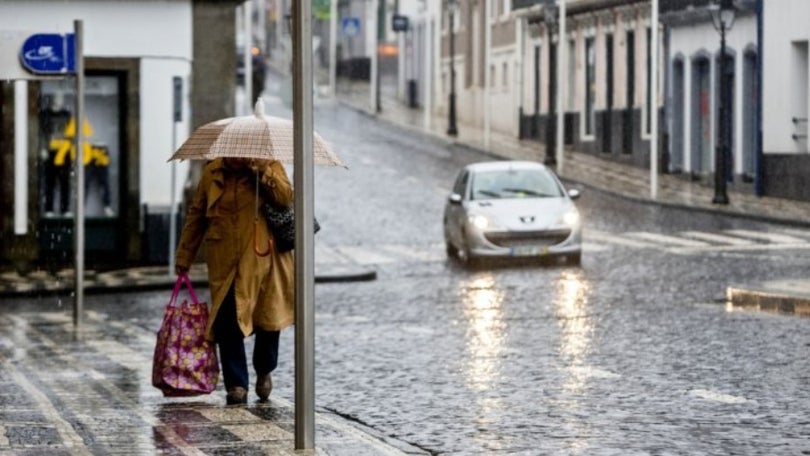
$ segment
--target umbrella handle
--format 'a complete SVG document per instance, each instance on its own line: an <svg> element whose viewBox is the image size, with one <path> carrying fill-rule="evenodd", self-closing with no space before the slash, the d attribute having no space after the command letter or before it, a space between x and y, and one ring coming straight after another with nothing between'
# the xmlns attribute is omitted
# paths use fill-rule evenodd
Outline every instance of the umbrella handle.
<svg viewBox="0 0 810 456"><path fill-rule="evenodd" d="M262 247L258 245L258 225L259 221L258 218L254 218L253 243L254 252L260 257L264 257L270 254L273 245L272 240L268 239L267 244L267 249L263 252L259 249Z"/></svg>

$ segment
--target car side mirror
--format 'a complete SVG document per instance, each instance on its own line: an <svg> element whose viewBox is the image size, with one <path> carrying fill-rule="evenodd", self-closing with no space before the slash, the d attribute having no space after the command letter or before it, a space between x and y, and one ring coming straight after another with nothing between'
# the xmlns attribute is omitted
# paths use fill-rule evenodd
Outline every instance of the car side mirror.
<svg viewBox="0 0 810 456"><path fill-rule="evenodd" d="M581 194L580 190L576 189L568 189L567 192L570 198L574 200L579 198L581 195Z"/></svg>
<svg viewBox="0 0 810 456"><path fill-rule="evenodd" d="M462 198L460 194L456 193L451 193L448 198L448 202L451 204L457 205L461 204L462 200Z"/></svg>

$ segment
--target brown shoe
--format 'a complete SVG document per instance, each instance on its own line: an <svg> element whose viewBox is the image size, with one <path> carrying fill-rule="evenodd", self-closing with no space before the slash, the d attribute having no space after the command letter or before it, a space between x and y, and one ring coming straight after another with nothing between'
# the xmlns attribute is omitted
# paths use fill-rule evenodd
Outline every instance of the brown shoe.
<svg viewBox="0 0 810 456"><path fill-rule="evenodd" d="M261 401L267 401L271 393L272 389L272 381L270 373L266 374L257 376L256 389L256 393L259 397Z"/></svg>
<svg viewBox="0 0 810 456"><path fill-rule="evenodd" d="M232 405L247 404L247 390L242 387L235 387L227 391L226 400L227 405Z"/></svg>

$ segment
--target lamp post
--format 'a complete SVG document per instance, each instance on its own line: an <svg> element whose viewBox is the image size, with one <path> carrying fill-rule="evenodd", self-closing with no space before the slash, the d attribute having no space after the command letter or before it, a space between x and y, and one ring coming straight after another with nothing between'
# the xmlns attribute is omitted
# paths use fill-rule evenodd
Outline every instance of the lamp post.
<svg viewBox="0 0 810 456"><path fill-rule="evenodd" d="M455 42L454 37L455 33L454 28L454 19L455 9L457 4L457 0L446 0L448 15L449 52L450 56L450 90L449 94L448 123L447 134L451 136L457 136L458 132L456 122L456 105L455 100L456 96L455 89L455 68L454 64Z"/></svg>
<svg viewBox="0 0 810 456"><path fill-rule="evenodd" d="M558 15L557 7L554 4L550 3L543 6L544 20L548 34L548 41L549 50L548 63L549 67L548 84L548 112L546 121L545 136L545 155L544 164L551 166L556 165L556 140L555 136L556 130L556 94L557 90L556 71L556 49L553 40L553 36L556 32L557 19Z"/></svg>
<svg viewBox="0 0 810 456"><path fill-rule="evenodd" d="M719 92L718 102L719 106L718 139L715 152L715 191L712 203L717 204L728 204L729 200L727 195L726 182L727 167L729 150L728 138L729 126L729 110L727 70L726 39L726 33L731 30L735 19L735 8L732 0L719 0L709 6L713 25L720 34L721 42L718 74L719 74Z"/></svg>

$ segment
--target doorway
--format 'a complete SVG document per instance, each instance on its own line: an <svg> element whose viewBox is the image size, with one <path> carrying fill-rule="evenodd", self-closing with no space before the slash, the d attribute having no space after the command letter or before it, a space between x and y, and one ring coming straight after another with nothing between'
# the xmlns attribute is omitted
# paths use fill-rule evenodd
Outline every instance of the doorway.
<svg viewBox="0 0 810 456"><path fill-rule="evenodd" d="M677 58L673 63L672 98L672 151L670 165L671 171L678 172L683 170L684 166L684 99L685 95L684 90L684 63L682 58Z"/></svg>
<svg viewBox="0 0 810 456"><path fill-rule="evenodd" d="M705 173L710 169L711 149L711 125L712 117L711 106L710 61L707 56L699 56L692 61L692 104L691 123L692 127L691 150L691 171L694 177Z"/></svg>
<svg viewBox="0 0 810 456"><path fill-rule="evenodd" d="M744 54L743 69L743 102L742 111L743 119L742 132L743 136L742 161L743 180L753 181L756 170L756 155L758 148L758 124L757 119L759 108L758 63L758 56L754 50L749 50Z"/></svg>

